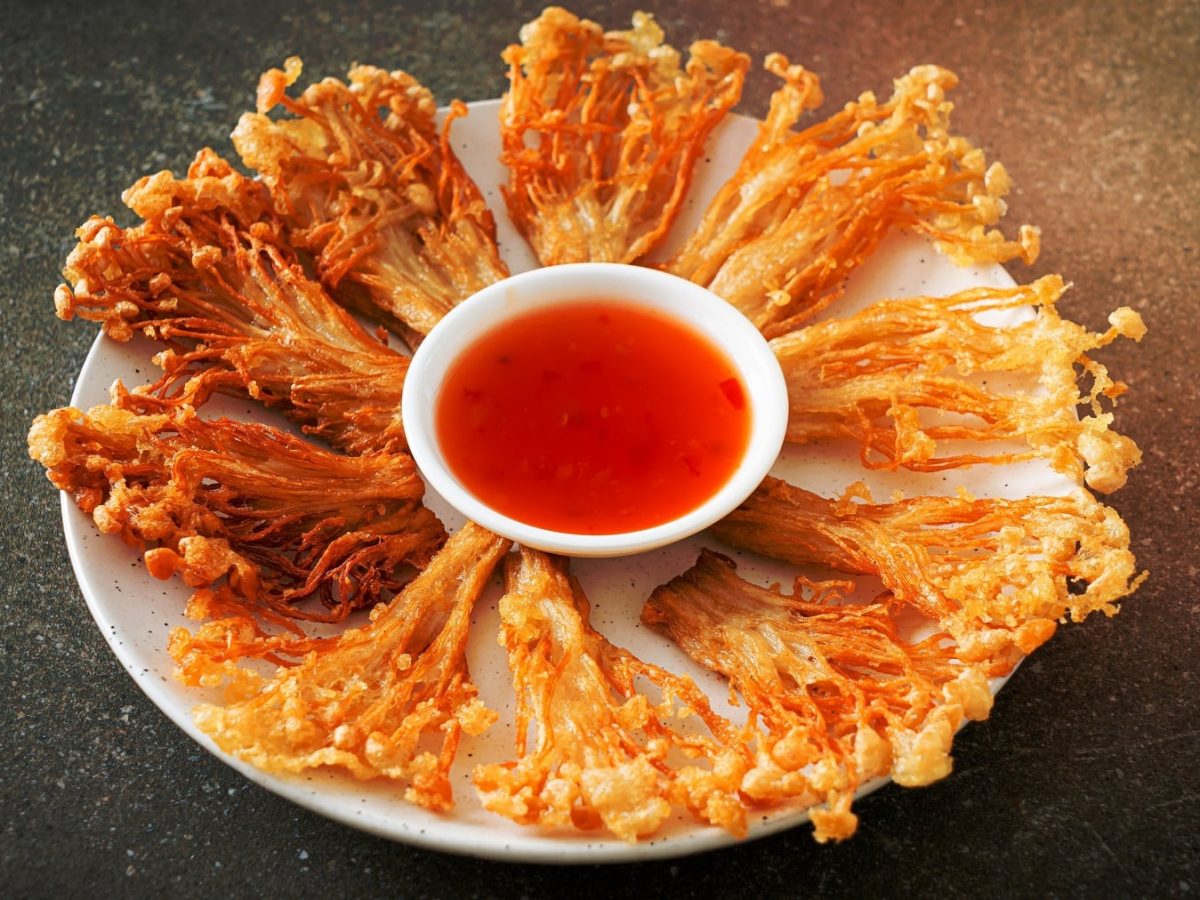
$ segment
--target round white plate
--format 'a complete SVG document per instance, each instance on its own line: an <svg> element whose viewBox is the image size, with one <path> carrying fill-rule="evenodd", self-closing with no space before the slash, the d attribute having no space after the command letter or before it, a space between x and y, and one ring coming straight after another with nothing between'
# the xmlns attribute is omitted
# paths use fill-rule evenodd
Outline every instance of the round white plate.
<svg viewBox="0 0 1200 900"><path fill-rule="evenodd" d="M471 768L479 762L513 758L512 693L505 656L496 641L498 585L478 603L469 649L469 667L485 702L500 713L500 721L481 738L464 737L454 772L456 806L450 815L435 814L405 802L395 784L361 782L327 771L294 777L271 776L221 752L191 721L192 707L218 696L177 684L165 645L171 628L195 625L182 616L189 589L178 581L160 582L147 575L139 552L101 533L64 493L62 503L65 537L74 569L91 612L114 653L148 697L189 736L257 784L325 816L381 836L431 848L489 858L559 863L623 861L684 855L735 842L725 831L698 825L681 813L652 839L633 846L600 832L548 831L521 826L481 809L470 781ZM691 566L703 545L730 551L704 535L633 558L577 561L573 567L593 603L593 625L615 643L650 661L693 677L712 697L715 709L736 719L740 714L726 705L727 687L720 678L694 664L669 641L639 624L640 607L655 587ZM881 499L898 487L908 494L948 494L961 484L980 497L1064 493L1073 485L1041 464L974 468L927 475L863 471L855 446L830 444L785 451L774 474L829 497L863 478ZM1012 280L1000 266L962 269L951 264L920 239L898 235L888 240L851 278L847 295L827 312L841 317L880 298L947 293L979 285L1011 286ZM501 250L514 274L536 266L533 255L507 219L499 188L507 174L499 162L498 101L472 103L470 115L453 126L454 148L485 194L497 219ZM154 379L158 371L149 360L156 347L139 337L125 345L99 336L84 363L71 402L83 410L107 401L107 389L117 377L131 387ZM732 115L716 130L673 234L674 244L695 225L712 195L736 167L756 131L756 120ZM742 576L764 583L790 583L797 570L736 552ZM217 398L204 412L283 425L283 420L246 401ZM804 809L784 808L754 819L749 836L761 836L808 821ZM433 494L427 502L452 531L463 518ZM859 579L867 597L874 593L868 579ZM863 794L885 782L879 778L862 789Z"/></svg>

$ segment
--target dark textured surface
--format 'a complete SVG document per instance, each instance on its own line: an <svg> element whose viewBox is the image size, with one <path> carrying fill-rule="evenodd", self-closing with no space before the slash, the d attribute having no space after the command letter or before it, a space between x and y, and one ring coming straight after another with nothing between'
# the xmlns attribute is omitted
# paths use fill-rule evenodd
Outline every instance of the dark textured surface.
<svg viewBox="0 0 1200 900"><path fill-rule="evenodd" d="M74 227L92 212L119 213L119 192L139 175L164 167L180 170L204 142L227 152L226 136L263 69L299 52L309 73L340 73L354 60L408 68L444 99L498 97L504 80L497 54L538 6L490 2L277 4L274 0L164 4L18 3L0 17L0 282L3 286L3 485L0 669L6 694L0 712L0 883L8 896L84 893L504 895L601 894L628 885L649 896L930 894L1183 895L1200 892L1200 731L1196 719L1200 669L1200 538L1191 500L1200 475L1200 395L1191 367L1197 351L1200 207L1200 9L1195 2L956 3L951 0L865 5L748 0L718 5L647 2L677 45L713 35L756 56L778 48L820 72L831 104L887 84L914 63L937 61L961 75L956 125L1007 164L1016 184L1010 220L1042 224L1045 250L1033 273L1061 271L1075 284L1063 311L1094 327L1121 303L1141 309L1152 330L1143 344L1115 347L1102 357L1133 389L1120 408L1119 425L1146 449L1146 461L1112 502L1130 522L1139 559L1154 575L1118 617L1065 628L1006 687L990 720L959 736L954 776L924 791L885 789L860 804L860 833L844 846L816 847L807 828L702 857L634 867L562 870L485 863L416 850L351 831L275 798L201 751L146 700L111 655L87 614L67 561L55 493L24 453L24 435L34 414L66 402L94 329L55 320L50 297ZM741 110L761 115L772 80L755 72ZM578 7L611 27L623 23L635 4Z"/></svg>

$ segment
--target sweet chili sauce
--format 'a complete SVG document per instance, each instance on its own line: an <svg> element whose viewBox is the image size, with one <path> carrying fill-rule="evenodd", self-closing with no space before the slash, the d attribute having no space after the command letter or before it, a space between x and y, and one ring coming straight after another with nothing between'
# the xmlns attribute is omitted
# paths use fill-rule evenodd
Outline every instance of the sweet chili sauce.
<svg viewBox="0 0 1200 900"><path fill-rule="evenodd" d="M737 467L749 441L751 414L744 387L732 363L707 339L678 320L620 302L599 300L551 307L528 313L487 333L464 351L451 367L438 396L435 416L438 442L450 470L466 488L491 507L529 525L576 534L609 534L638 530L665 523L697 507L716 493Z"/></svg>

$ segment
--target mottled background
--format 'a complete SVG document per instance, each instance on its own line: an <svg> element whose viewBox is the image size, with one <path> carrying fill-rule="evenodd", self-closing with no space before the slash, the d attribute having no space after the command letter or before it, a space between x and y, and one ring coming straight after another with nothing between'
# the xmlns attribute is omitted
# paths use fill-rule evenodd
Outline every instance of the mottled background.
<svg viewBox="0 0 1200 900"><path fill-rule="evenodd" d="M675 45L713 36L755 55L778 49L820 72L831 105L871 88L886 94L891 78L920 62L938 62L959 72L957 127L1007 165L1015 181L1010 220L1041 224L1045 250L1028 275L1059 271L1075 284L1062 309L1095 328L1119 304L1139 308L1152 329L1142 345L1115 346L1102 357L1133 389L1120 408L1119 425L1145 448L1146 460L1112 502L1130 522L1139 559L1154 574L1118 617L1063 629L1006 687L990 720L959 736L954 776L926 790L885 789L860 803L860 833L843 846L816 847L807 828L701 857L634 867L563 870L486 863L394 845L327 821L258 789L192 743L142 696L106 647L83 605L64 548L56 495L23 450L28 422L40 411L66 403L95 329L54 320L51 295L74 228L92 212L120 214L118 193L138 176L165 167L180 171L203 143L229 152L228 130L251 101L258 72L298 52L309 74L342 73L353 60L409 69L443 100L496 97L505 87L499 51L540 6L491 2L393 3L207 2L80 4L8 0L0 17L0 292L3 313L3 486L0 674L6 694L0 709L0 886L9 897L81 892L468 895L600 894L631 886L645 896L732 894L1187 894L1200 891L1200 782L1196 704L1200 623L1197 520L1190 501L1200 473L1196 382L1200 132L1200 7L1194 2L878 3L739 0L735 3L586 3L575 8L615 28L638 6L655 11ZM741 111L762 115L773 80L755 71Z"/></svg>

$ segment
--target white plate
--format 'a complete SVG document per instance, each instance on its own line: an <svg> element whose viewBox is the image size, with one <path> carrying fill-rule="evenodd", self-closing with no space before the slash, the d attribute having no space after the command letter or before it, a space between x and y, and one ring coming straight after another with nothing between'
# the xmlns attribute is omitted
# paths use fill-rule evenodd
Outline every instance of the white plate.
<svg viewBox="0 0 1200 900"><path fill-rule="evenodd" d="M470 669L485 702L502 715L499 723L479 739L464 736L454 772L456 806L451 815L438 815L404 802L394 784L358 782L331 772L287 778L266 774L219 751L193 724L189 711L199 702L217 697L175 683L165 645L170 628L193 625L181 613L190 591L178 581L160 582L147 575L139 553L115 538L100 534L64 493L62 500L65 536L72 563L91 612L117 657L148 697L190 737L255 782L280 795L337 821L392 839L442 850L489 858L560 863L635 860L683 855L735 842L724 830L697 825L681 813L653 839L634 846L600 833L550 832L516 825L481 808L469 779L475 763L512 758L511 686L504 653L497 643L496 585L478 604L469 647ZM701 547L718 545L702 535L671 547L627 559L578 561L574 567L593 603L593 624L611 640L647 660L692 676L712 696L715 708L737 718L726 705L727 686L713 674L696 666L667 640L639 625L639 610L653 588L692 565ZM976 468L933 474L864 472L854 446L829 444L785 453L774 473L829 497L856 479L865 479L880 498L899 488L910 494L946 494L962 484L979 496L1019 496L1069 491L1071 483L1041 464ZM999 265L966 270L952 265L919 238L892 237L851 279L847 295L829 311L839 317L883 297L941 294L979 285L1011 286L1012 280ZM453 126L454 147L484 192L496 216L502 253L515 274L536 265L532 254L506 218L499 188L506 174L499 161L498 100L472 103L470 115ZM106 402L108 386L118 377L131 387L152 380L157 370L149 361L155 347L140 337L125 345L99 336L84 362L71 403L83 409ZM715 132L673 236L675 241L694 226L712 194L734 170L757 128L755 120L733 115ZM736 553L742 575L762 583L791 582L795 570ZM753 820L750 836L761 836L807 821L805 810L791 807ZM218 399L205 411L280 425L282 420L245 401ZM451 530L463 519L435 495L428 502ZM863 794L885 782L879 778L862 789Z"/></svg>

